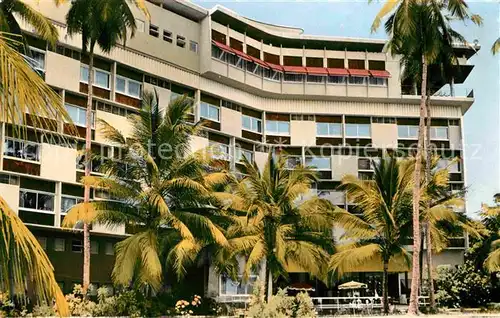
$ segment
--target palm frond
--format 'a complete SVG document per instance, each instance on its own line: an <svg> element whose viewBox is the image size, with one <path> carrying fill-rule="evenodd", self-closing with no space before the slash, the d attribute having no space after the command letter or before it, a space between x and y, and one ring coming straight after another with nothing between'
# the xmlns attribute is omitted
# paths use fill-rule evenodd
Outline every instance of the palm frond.
<svg viewBox="0 0 500 318"><path fill-rule="evenodd" d="M0 198L0 289L12 295L17 295L24 294L26 290L26 286L31 286L34 288L33 295L42 303L50 304L54 299L56 304L59 316L69 316L69 309L65 298L55 279L53 267L44 251L34 236L14 212L10 208L2 197Z"/></svg>

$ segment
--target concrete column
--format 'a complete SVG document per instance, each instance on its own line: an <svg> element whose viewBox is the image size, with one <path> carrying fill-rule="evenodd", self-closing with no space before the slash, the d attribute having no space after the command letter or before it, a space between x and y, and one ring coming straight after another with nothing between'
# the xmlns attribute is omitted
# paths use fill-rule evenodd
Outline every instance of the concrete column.
<svg viewBox="0 0 500 318"><path fill-rule="evenodd" d="M60 182L56 182L55 185L55 195L54 202L55 222L55 227L60 227L61 225L60 214L62 197L61 199L62 191L62 183Z"/></svg>
<svg viewBox="0 0 500 318"><path fill-rule="evenodd" d="M243 47L243 51L246 55L247 51L247 43L246 45L247 37L246 32L244 32L244 36Z"/></svg>
<svg viewBox="0 0 500 318"><path fill-rule="evenodd" d="M235 137L230 137L229 147L230 163L230 170L235 171L236 169L236 151L235 146L236 140L235 142Z"/></svg>
<svg viewBox="0 0 500 318"><path fill-rule="evenodd" d="M3 147L5 147L5 122L1 122L3 123L0 123L0 170L3 170L3 155L4 151Z"/></svg>
<svg viewBox="0 0 500 318"><path fill-rule="evenodd" d="M111 91L110 96L111 94L111 100L115 102L116 86L117 66L116 60L112 65L111 72L110 85Z"/></svg>
<svg viewBox="0 0 500 318"><path fill-rule="evenodd" d="M327 51L325 46L324 48L324 52L323 63L323 67L327 68L328 67L327 56Z"/></svg>
<svg viewBox="0 0 500 318"><path fill-rule="evenodd" d="M200 113L199 109L200 109L199 105L200 105L201 94L201 90L197 89L195 92L195 94L193 106L194 109L193 110L195 117L195 122L198 122L200 119Z"/></svg>
<svg viewBox="0 0 500 318"><path fill-rule="evenodd" d="M59 133L63 133L64 119L62 117L58 116L57 120L58 122L57 126L58 124L57 130ZM65 104L65 89L62 89L61 94L62 102L64 106Z"/></svg>
<svg viewBox="0 0 500 318"><path fill-rule="evenodd" d="M303 45L302 58L302 66L306 66L306 58L305 49L305 45Z"/></svg>

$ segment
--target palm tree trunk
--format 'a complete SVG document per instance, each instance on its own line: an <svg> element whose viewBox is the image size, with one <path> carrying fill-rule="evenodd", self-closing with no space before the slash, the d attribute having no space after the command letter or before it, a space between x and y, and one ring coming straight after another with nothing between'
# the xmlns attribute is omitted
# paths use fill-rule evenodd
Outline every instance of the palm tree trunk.
<svg viewBox="0 0 500 318"><path fill-rule="evenodd" d="M383 310L385 314L388 314L389 312L388 292L389 287L388 286L388 260L384 259L383 268L383 280L382 285L383 283L383 290L382 294L383 300Z"/></svg>
<svg viewBox="0 0 500 318"><path fill-rule="evenodd" d="M435 312L435 300L433 279L432 262L432 247L430 225L429 221L427 219L426 226L425 237L427 249L426 252L427 280L431 312ZM432 159L431 138L430 130L431 130L431 108L430 92L428 92L426 102L426 113L427 117L426 124L426 157L426 183L429 183L431 179L431 164ZM426 209L429 209L432 203L428 200L426 203Z"/></svg>
<svg viewBox="0 0 500 318"><path fill-rule="evenodd" d="M424 55L422 55L422 73L421 94L420 109L419 132L417 150L415 162L414 180L413 199L413 249L412 276L410 300L408 311L409 314L416 315L418 311L419 276L419 255L421 247L420 244L420 207L420 183L422 164L422 150L424 143L424 126L426 103L427 66L427 62Z"/></svg>
<svg viewBox="0 0 500 318"><path fill-rule="evenodd" d="M266 265L268 267L266 271L266 282L267 286L266 291L266 300L269 304L270 299L272 295L272 286L273 282L272 275L270 267Z"/></svg>
<svg viewBox="0 0 500 318"><path fill-rule="evenodd" d="M89 53L88 78L88 93L86 113L86 122L85 155L85 175L86 177L90 176L91 166L91 160L90 156L91 146L92 111L93 85L93 63L94 43L91 43ZM90 225L86 222L84 222L83 231L84 236L83 245L84 250L83 271L83 294L87 296L87 291L90 284ZM84 185L84 203L88 203L90 200L90 185Z"/></svg>

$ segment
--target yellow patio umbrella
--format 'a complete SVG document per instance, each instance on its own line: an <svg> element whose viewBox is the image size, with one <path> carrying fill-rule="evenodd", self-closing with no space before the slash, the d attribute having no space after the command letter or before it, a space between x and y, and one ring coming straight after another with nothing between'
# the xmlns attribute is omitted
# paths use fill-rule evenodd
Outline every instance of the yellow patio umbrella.
<svg viewBox="0 0 500 318"><path fill-rule="evenodd" d="M367 288L367 284L354 281L350 281L350 282L345 283L338 286L339 291L340 290L359 289L363 289Z"/></svg>

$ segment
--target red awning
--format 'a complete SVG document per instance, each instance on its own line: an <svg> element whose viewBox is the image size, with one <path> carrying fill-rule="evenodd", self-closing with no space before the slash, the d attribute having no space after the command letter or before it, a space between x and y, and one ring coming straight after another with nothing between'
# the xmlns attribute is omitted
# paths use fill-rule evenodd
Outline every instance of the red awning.
<svg viewBox="0 0 500 318"><path fill-rule="evenodd" d="M360 69L348 69L349 74L352 76L369 77L370 75L369 71L368 70Z"/></svg>
<svg viewBox="0 0 500 318"><path fill-rule="evenodd" d="M305 67L299 66L283 66L284 71L290 73L307 74L307 71Z"/></svg>
<svg viewBox="0 0 500 318"><path fill-rule="evenodd" d="M216 41L212 41L216 46L222 50L232 54L236 54L236 50L235 50L230 47L226 45Z"/></svg>
<svg viewBox="0 0 500 318"><path fill-rule="evenodd" d="M326 68L318 67L306 67L307 74L314 75L328 75L328 72Z"/></svg>
<svg viewBox="0 0 500 318"><path fill-rule="evenodd" d="M274 64L267 62L266 62L269 67L273 70L277 71L282 72L284 71L282 66L280 65Z"/></svg>
<svg viewBox="0 0 500 318"><path fill-rule="evenodd" d="M244 60L248 61L252 61L251 57L245 53L241 51L231 48L235 53L238 56Z"/></svg>
<svg viewBox="0 0 500 318"><path fill-rule="evenodd" d="M391 75L388 71L384 70L371 70L369 71L373 77L384 78L390 78L391 76Z"/></svg>
<svg viewBox="0 0 500 318"><path fill-rule="evenodd" d="M348 76L349 74L350 73L346 70L348 69L340 68L327 68L328 74L334 76Z"/></svg>
<svg viewBox="0 0 500 318"><path fill-rule="evenodd" d="M252 56L248 55L247 55L251 60L253 62L261 66L266 68L270 68L265 62Z"/></svg>

